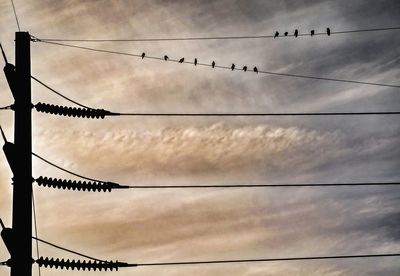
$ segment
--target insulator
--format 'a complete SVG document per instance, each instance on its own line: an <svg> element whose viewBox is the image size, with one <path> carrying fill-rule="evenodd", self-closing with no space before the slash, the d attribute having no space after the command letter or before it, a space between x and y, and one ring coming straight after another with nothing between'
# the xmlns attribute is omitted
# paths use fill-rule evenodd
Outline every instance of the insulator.
<svg viewBox="0 0 400 276"><path fill-rule="evenodd" d="M113 271L114 269L118 271L119 266L125 264L123 263L108 261L86 261L63 259L58 259L40 257L36 262L40 267L44 266L45 268L50 267L48 268L63 269L69 269L74 270L74 269L86 271L86 268L89 272L92 268L94 271L99 270L99 271L103 270L107 271L108 270Z"/></svg>
<svg viewBox="0 0 400 276"><path fill-rule="evenodd" d="M62 189L83 191L104 192L111 192L112 189L118 188L122 188L124 187L116 183L108 182L81 181L68 180L41 176L34 180L39 184L37 185L41 186Z"/></svg>
<svg viewBox="0 0 400 276"><path fill-rule="evenodd" d="M90 109L70 107L61 106L50 104L43 103L39 102L34 106L37 111L40 112L52 114L57 115L72 117L78 117L98 119L104 119L105 116L114 114L109 111L102 109Z"/></svg>

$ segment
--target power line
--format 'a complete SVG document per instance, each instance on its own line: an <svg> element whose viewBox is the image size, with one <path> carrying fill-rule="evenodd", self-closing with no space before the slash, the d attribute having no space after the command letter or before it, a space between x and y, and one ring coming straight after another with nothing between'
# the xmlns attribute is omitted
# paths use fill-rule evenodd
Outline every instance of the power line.
<svg viewBox="0 0 400 276"><path fill-rule="evenodd" d="M75 104L84 108L90 109L94 109L92 108L87 106L79 103L71 99L60 93L46 84L41 81L35 77L33 76L31 76L32 79L54 93L70 102Z"/></svg>
<svg viewBox="0 0 400 276"><path fill-rule="evenodd" d="M277 184L244 184L222 185L166 185L162 186L158 185L124 185L116 183L120 187L113 187L116 189L181 189L185 189L208 188L251 188L274 187L321 187L344 186L386 186L390 185L395 186L400 185L400 182L357 182L355 183L299 183ZM91 178L73 172L69 170L63 168L34 153L31 154L50 165L58 169L80 178L101 183L109 183L109 182Z"/></svg>
<svg viewBox="0 0 400 276"><path fill-rule="evenodd" d="M323 187L346 186L384 186L391 185L395 186L400 185L400 182L359 182L357 183L299 183L277 184L239 184L217 185L162 185L164 186L158 185L124 185L131 189L186 189L209 188L256 188L271 187L271 188L275 187L279 188L284 187Z"/></svg>
<svg viewBox="0 0 400 276"><path fill-rule="evenodd" d="M400 114L400 112L393 111L379 112L323 112L295 113L135 113L113 112L105 110L105 116L148 116L152 117L163 116L192 116L196 117L203 116L212 116L216 117L237 116L337 116L360 115L395 115ZM54 107L61 109L66 109L64 107L48 105L48 104L39 103L35 106L38 112L42 112L61 115L68 115L68 110L65 110L65 112L57 113ZM89 107L71 99L64 95L60 92L52 88L46 84L35 77L31 76L32 80L33 79L57 95L77 105L90 110L96 110L96 109Z"/></svg>
<svg viewBox="0 0 400 276"><path fill-rule="evenodd" d="M12 5L14 14L18 28L19 31L21 31L19 22L15 7L13 0L11 0Z"/></svg>
<svg viewBox="0 0 400 276"><path fill-rule="evenodd" d="M36 213L36 209L34 195L34 191L32 191L32 206L34 218L35 235L37 238L38 234L37 220ZM39 246L38 240L34 240L36 241L36 248L37 258L39 258L40 257ZM39 266L38 271L38 275L41 276L41 269Z"/></svg>
<svg viewBox="0 0 400 276"><path fill-rule="evenodd" d="M274 258L252 259L248 259L226 260L208 261L176 262L171 262L149 263L126 264L125 267L155 266L165 266L188 265L192 265L215 264L238 263L268 262L294 261L320 260L339 259L371 258L396 257L400 257L400 253L395 253L393 254L374 254L352 255L346 255L324 256L301 257L279 258Z"/></svg>
<svg viewBox="0 0 400 276"><path fill-rule="evenodd" d="M66 248L55 244L41 239L36 237L32 237L32 239L33 239L48 245L61 250L67 252L80 256L86 258L96 261L103 262L107 262L84 254L80 253L76 251L72 250Z"/></svg>
<svg viewBox="0 0 400 276"><path fill-rule="evenodd" d="M75 39L53 38L37 38L43 41L54 42L111 42L144 42L167 41L187 41L210 40L226 40L249 39L254 39L275 38L275 35L256 35L252 36L215 36L193 37L181 37L159 38L144 38L122 39ZM382 28L362 29L356 30L334 31L331 32L332 35L353 33L372 32L382 31L399 30L400 26L398 27L386 27ZM282 38L295 37L295 34L288 34L285 36L278 36L278 38ZM327 32L320 32L313 34L316 36L327 35ZM296 36L310 36L310 33L301 33Z"/></svg>
<svg viewBox="0 0 400 276"><path fill-rule="evenodd" d="M400 85L387 84L381 83L359 81L333 78L322 77L303 75L297 74L281 73L268 71L258 70L256 66L253 70L253 72L261 74L280 76L309 79L329 81L367 85L387 87L396 88L400 88ZM184 61L176 59L166 59L162 57L150 56L141 56L144 54L135 54L117 51L94 48L75 45L56 42L47 41L43 40L36 40L36 41L49 44L91 51L112 54L134 57L143 59L145 58L149 59L179 63L193 64L193 62ZM226 66L222 66L214 64L210 64L202 63L198 62L197 65L228 70L247 71L251 71L243 68L238 68L232 69L232 67Z"/></svg>
<svg viewBox="0 0 400 276"><path fill-rule="evenodd" d="M44 158L33 152L32 151L32 155L36 157L46 163L58 169L70 174L78 177L84 179L91 181L99 182L103 183L104 182L96 179L95 179L83 176L83 175L78 174L66 169L59 166L51 162Z"/></svg>
<svg viewBox="0 0 400 276"><path fill-rule="evenodd" d="M157 117L161 116L184 117L220 117L253 116L313 116L344 116L367 115L399 115L400 111L386 111L384 112L323 112L319 113L317 112L295 113L113 113L108 116L144 116Z"/></svg>
<svg viewBox="0 0 400 276"><path fill-rule="evenodd" d="M0 107L0 110L9 110L13 108L13 105L7 105L9 106Z"/></svg>

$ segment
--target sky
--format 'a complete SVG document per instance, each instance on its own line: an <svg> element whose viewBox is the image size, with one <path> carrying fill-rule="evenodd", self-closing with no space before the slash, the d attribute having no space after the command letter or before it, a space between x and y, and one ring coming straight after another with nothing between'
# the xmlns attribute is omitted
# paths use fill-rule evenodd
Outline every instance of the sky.
<svg viewBox="0 0 400 276"><path fill-rule="evenodd" d="M400 190L396 187L345 187L172 190L122 190L109 193L79 193L35 186L38 236L47 241L102 259L139 263L337 255L400 253ZM400 181L400 129L398 116L281 117L114 117L101 120L75 119L33 112L33 151L62 167L92 178L132 185L179 185L374 182ZM230 113L398 111L400 106L399 88L395 88L282 77L182 64L81 50L36 42L31 42L32 75L69 97L88 106L119 112ZM39 38L86 39L119 39L163 37L272 35L277 31L324 32L327 27L337 31L400 26L400 2L396 0L353 1L263 0L137 0L133 1L77 0L14 0L22 31L27 31ZM297 38L191 41L74 43L78 45L159 57L165 56L210 64L214 60L218 65L257 68L268 71L393 84L400 85L400 39L399 30ZM212 275L230 276L317 275L337 276L376 275L399 275L400 263L397 258L317 261L131 268L113 272L100 272L104 275ZM17 28L10 0L0 0L0 40L10 62L14 62L14 39ZM9 227L11 222L11 172L3 154L0 158L0 216ZM71 106L71 104L32 81L32 101ZM47 176L71 179L69 175L33 158L33 177ZM9 139L13 141L13 113L1 110L0 123ZM0 106L10 105L13 100L4 76L0 80ZM45 245L40 245L40 255L62 258L78 258ZM100 273L43 269L41 275L96 275ZM0 261L9 258L4 245L0 244ZM9 275L9 268L0 267L0 275Z"/></svg>

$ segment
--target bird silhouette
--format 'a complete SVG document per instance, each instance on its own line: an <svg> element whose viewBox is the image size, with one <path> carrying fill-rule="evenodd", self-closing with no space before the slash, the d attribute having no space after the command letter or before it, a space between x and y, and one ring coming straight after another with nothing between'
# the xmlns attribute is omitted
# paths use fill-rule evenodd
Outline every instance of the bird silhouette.
<svg viewBox="0 0 400 276"><path fill-rule="evenodd" d="M328 26L327 31L327 35L330 36L331 32L330 28Z"/></svg>
<svg viewBox="0 0 400 276"><path fill-rule="evenodd" d="M311 30L311 36L314 36L315 32L314 30Z"/></svg>
<svg viewBox="0 0 400 276"><path fill-rule="evenodd" d="M294 32L294 36L297 37L298 37L298 30L297 28Z"/></svg>
<svg viewBox="0 0 400 276"><path fill-rule="evenodd" d="M166 62L169 58L167 55L164 55L164 59Z"/></svg>
<svg viewBox="0 0 400 276"><path fill-rule="evenodd" d="M259 68L255 67L253 69L254 72L258 73L258 69Z"/></svg>
<svg viewBox="0 0 400 276"><path fill-rule="evenodd" d="M288 36L288 32L286 32L285 31L284 36Z"/></svg>
<svg viewBox="0 0 400 276"><path fill-rule="evenodd" d="M142 60L145 56L145 53L144 52L141 54Z"/></svg>
<svg viewBox="0 0 400 276"><path fill-rule="evenodd" d="M215 61L213 61L211 65L212 65L212 68L216 67L215 66Z"/></svg>
<svg viewBox="0 0 400 276"><path fill-rule="evenodd" d="M179 63L183 63L184 62L184 58L181 58L179 61Z"/></svg>
<svg viewBox="0 0 400 276"><path fill-rule="evenodd" d="M276 30L274 37L275 38L279 36L279 32L277 31Z"/></svg>
<svg viewBox="0 0 400 276"><path fill-rule="evenodd" d="M196 67L197 63L197 58L195 58L194 60L194 64Z"/></svg>
<svg viewBox="0 0 400 276"><path fill-rule="evenodd" d="M232 72L235 68L235 64L232 64L231 68Z"/></svg>

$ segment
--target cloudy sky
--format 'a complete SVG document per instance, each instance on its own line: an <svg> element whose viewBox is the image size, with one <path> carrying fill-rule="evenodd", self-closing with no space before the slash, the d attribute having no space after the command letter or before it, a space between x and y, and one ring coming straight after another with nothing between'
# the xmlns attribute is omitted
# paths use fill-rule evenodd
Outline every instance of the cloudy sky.
<svg viewBox="0 0 400 276"><path fill-rule="evenodd" d="M295 188L172 190L133 190L108 193L81 193L53 190L34 186L40 238L99 258L139 263L328 255L396 253L400 251L400 192L397 187ZM306 117L164 118L118 117L101 120L72 119L33 112L33 151L66 168L90 177L133 185L248 184L278 183L387 182L400 180L400 124L397 116ZM311 112L394 111L400 108L400 89L393 88L280 77L234 71L85 51L40 43L32 43L32 74L69 97L89 106L123 112L244 112ZM328 27L336 31L400 26L400 2L396 0L275 1L269 0L114 0L59 0L14 0L22 29L39 38L116 39L159 37L265 35L294 30L323 32ZM170 58L211 63L214 59L218 65L256 66L261 70L395 84L400 84L400 31L379 32L279 39L109 43L74 43L83 46L163 57L166 53ZM400 263L397 258L344 260L136 268L101 274L136 275L244 275L248 276L281 275L399 275ZM14 61L14 33L17 29L10 1L0 0L0 39L10 61ZM11 173L3 155L0 159L0 216L9 226L11 222ZM33 82L32 101L68 105L65 101ZM34 178L41 175L67 178L71 177L34 158L33 163ZM13 136L13 113L2 110L0 122L11 141ZM6 80L0 77L0 102L3 107L13 102ZM42 275L97 275L98 272L71 272L42 269ZM40 255L73 258L72 256L42 245ZM5 248L0 245L0 261L9 258ZM0 275L9 275L8 268L0 267Z"/></svg>

